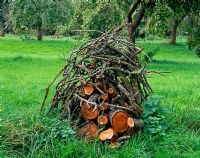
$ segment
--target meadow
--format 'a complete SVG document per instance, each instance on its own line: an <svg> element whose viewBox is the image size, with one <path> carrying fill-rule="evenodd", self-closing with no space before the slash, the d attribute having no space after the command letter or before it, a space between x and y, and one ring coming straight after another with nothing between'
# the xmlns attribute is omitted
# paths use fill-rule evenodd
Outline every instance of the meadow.
<svg viewBox="0 0 200 158"><path fill-rule="evenodd" d="M74 138L64 143L59 141L51 140L51 146L47 143L41 143L40 139L46 139L46 135L42 135L36 132L36 136L33 136L33 141L28 143L29 149L25 148L26 144L21 146L20 142L24 142L26 137L20 138L19 136L25 131L37 131L36 128L41 128L51 132L53 128L57 128L62 125L54 119L48 119L39 115L39 109L47 86L54 77L64 65L67 56L70 50L79 45L80 41L70 38L59 39L47 38L41 42L34 40L22 40L18 37L12 36L8 36L4 38L0 38L0 158L14 157L47 157L64 158L79 157L92 158L96 157L107 158L146 158L182 158L193 158L200 157L200 65L200 61L191 50L187 50L186 39L179 39L176 46L167 45L165 40L155 40L137 41L137 45L144 48L145 53L159 47L159 50L154 58L153 62L147 65L148 70L167 71L171 72L164 77L157 74L150 75L149 80L154 90L154 95L161 96L164 107L170 108L171 112L165 114L167 125L166 135L150 135L141 133L133 138L127 143L116 149L111 149L101 143L95 142L93 144L87 143L83 143ZM50 94L52 94L54 89L51 89Z"/></svg>

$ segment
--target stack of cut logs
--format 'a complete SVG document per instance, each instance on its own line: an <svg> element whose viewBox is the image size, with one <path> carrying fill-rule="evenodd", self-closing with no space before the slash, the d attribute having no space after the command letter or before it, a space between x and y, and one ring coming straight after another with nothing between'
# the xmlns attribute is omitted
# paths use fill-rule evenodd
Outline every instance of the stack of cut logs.
<svg viewBox="0 0 200 158"><path fill-rule="evenodd" d="M142 129L143 125L143 121L139 118L143 110L143 109L133 102L134 98L132 98L131 94L120 84L113 83L113 82L105 78L103 79L96 79L86 82L82 80L82 87L79 92L80 93L75 95L80 101L80 114L85 122L79 130L78 132L81 136L85 136L92 140L98 136L100 141L105 141L109 140L113 142L117 142L122 140L127 139L132 135L134 130Z"/></svg>
<svg viewBox="0 0 200 158"><path fill-rule="evenodd" d="M143 127L143 122L141 119L141 114L143 111L142 102L152 90L146 79L147 70L145 70L145 66L142 65L138 59L138 55L142 50L134 45L134 44L114 33L115 34L104 34L99 38L85 42L77 51L71 52L70 56L61 72L63 76L58 84L49 109L49 113L54 113L58 111L61 118L69 121L78 134L90 140L97 138L101 141L108 141L114 143L116 146L116 143L128 138ZM44 104L48 93L46 94L43 103ZM48 86L47 93L49 88Z"/></svg>

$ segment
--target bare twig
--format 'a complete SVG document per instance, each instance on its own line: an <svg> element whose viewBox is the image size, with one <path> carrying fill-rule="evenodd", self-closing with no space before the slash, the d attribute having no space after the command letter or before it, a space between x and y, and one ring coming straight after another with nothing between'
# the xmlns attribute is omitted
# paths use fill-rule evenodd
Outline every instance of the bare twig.
<svg viewBox="0 0 200 158"><path fill-rule="evenodd" d="M62 74L63 70L61 70L57 76L53 79L46 89L46 92L42 103L40 109L40 113L41 113L45 104L49 91L50 88L58 77Z"/></svg>

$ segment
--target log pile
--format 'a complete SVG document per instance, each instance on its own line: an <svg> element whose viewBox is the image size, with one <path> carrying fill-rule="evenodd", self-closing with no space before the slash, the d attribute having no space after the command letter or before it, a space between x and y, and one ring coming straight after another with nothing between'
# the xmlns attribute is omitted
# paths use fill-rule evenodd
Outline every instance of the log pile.
<svg viewBox="0 0 200 158"><path fill-rule="evenodd" d="M142 50L126 39L121 38L118 34L115 33L111 34L104 34L98 38L84 43L77 51L71 52L70 56L67 60L66 64L61 72L62 78L56 87L56 90L49 109L49 113L60 111L59 112L60 117L68 119L72 126L77 132L77 134L85 140L91 140L98 139L101 141L111 142L110 147L114 147L118 145L118 142L129 138L137 131L143 128L144 124L141 118L141 115L143 111L142 102L152 90L146 79L147 72L144 65L142 65L138 59L138 55ZM47 93L46 95L44 101L45 104Z"/></svg>

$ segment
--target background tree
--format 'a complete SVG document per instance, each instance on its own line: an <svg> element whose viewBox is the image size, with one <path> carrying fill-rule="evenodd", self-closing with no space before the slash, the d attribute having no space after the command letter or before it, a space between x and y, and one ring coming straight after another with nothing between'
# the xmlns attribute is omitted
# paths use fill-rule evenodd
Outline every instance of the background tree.
<svg viewBox="0 0 200 158"><path fill-rule="evenodd" d="M199 7L200 1L198 0L172 0L159 0L161 1L157 1L155 9L153 14L149 17L148 18L146 27L148 32L156 35L165 37L170 36L170 39L169 44L176 44L176 42L177 32L180 25L184 18L189 17L187 16L198 14L196 13L194 14L193 11L197 11L200 6ZM191 26L188 27L191 28Z"/></svg>
<svg viewBox="0 0 200 158"><path fill-rule="evenodd" d="M119 0L105 1L101 1L101 3L98 1L92 0L94 1L77 1L79 2L76 8L75 14L73 19L75 19L75 23L70 27L75 29L75 26L77 26L77 23L79 24L77 28L89 30L94 30L107 31L112 29L115 28L122 23L123 23L128 26L129 34L129 36L132 42L135 42L135 38L137 29L143 18L144 18L145 12L154 6L155 6L156 0L134 0L136 1L128 0L121 1ZM94 33L92 33L87 34L91 37L95 37L99 35L100 34L92 32ZM125 21L121 20L123 19L127 19ZM80 23L76 22L77 19Z"/></svg>
<svg viewBox="0 0 200 158"><path fill-rule="evenodd" d="M16 26L19 30L23 27L27 27L29 31L31 29L36 29L37 31L37 38L38 40L42 40L43 36L43 30L46 29L50 29L48 28L54 29L59 25L63 25L67 23L69 23L71 15L73 11L70 1L66 0L36 0L38 1L32 0L15 0L14 3L14 7L13 14L15 18L15 22Z"/></svg>
<svg viewBox="0 0 200 158"><path fill-rule="evenodd" d="M172 23L170 24L171 26L171 34L169 44L176 44L177 30L178 27L184 18L185 17L187 16L189 11L188 9L190 9L192 1L191 0L191 4L189 0L187 1L188 3L178 0L169 0L165 2L167 3L166 4L170 11L173 18L172 19ZM178 6L180 7L177 7Z"/></svg>
<svg viewBox="0 0 200 158"><path fill-rule="evenodd" d="M7 0L0 0L0 36L3 37L5 36L7 30L8 30L12 23L11 22L11 13L10 15L11 9L11 1Z"/></svg>
<svg viewBox="0 0 200 158"><path fill-rule="evenodd" d="M167 9L165 10L168 10L168 16L170 13L171 17L170 20L168 20L170 27L171 32L169 44L173 44L172 45L176 44L177 30L184 18L189 15L192 11L197 9L196 6L199 6L200 1L198 0L163 0L162 2L161 0L161 5L159 6L164 5ZM164 22L166 22L166 18L163 18ZM162 16L164 14L158 14ZM165 13L166 15L166 12Z"/></svg>
<svg viewBox="0 0 200 158"><path fill-rule="evenodd" d="M91 12L89 9L85 10L84 14L83 15L84 22L83 25L84 28L90 30L98 30L104 32L106 32L119 26L120 25L122 20L121 15L121 10L117 7L116 3L110 2L108 3L99 3L98 6L97 4L93 10L93 14L91 14ZM88 33L89 37L96 37L100 35L98 32L90 32Z"/></svg>
<svg viewBox="0 0 200 158"><path fill-rule="evenodd" d="M72 30L77 29L92 30L96 30L104 32L106 32L120 25L122 20L122 12L118 6L114 1L105 0L100 2L95 0L88 1L84 1L76 0L78 1L74 1L75 13L70 24L70 29ZM89 38L97 37L101 34L97 32L92 32L88 31L86 34Z"/></svg>
<svg viewBox="0 0 200 158"><path fill-rule="evenodd" d="M160 37L164 37L164 38L169 36L170 34L170 28L171 30L169 23L171 23L171 18L172 20L171 14L167 6L159 3L157 3L152 13L148 15L146 25L146 29L147 33L159 36Z"/></svg>

